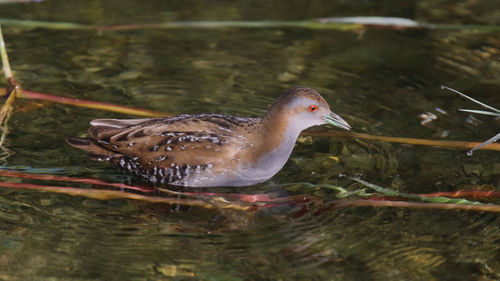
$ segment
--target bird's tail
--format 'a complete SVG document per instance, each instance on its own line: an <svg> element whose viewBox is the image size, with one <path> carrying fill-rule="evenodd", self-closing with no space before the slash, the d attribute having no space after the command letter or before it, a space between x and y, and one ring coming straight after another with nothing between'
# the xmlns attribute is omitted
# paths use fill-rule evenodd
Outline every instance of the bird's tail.
<svg viewBox="0 0 500 281"><path fill-rule="evenodd" d="M104 161L108 159L112 158L116 156L116 152L111 151L100 145L94 140L86 138L66 138L66 142L74 147L88 152L89 157L99 161Z"/></svg>

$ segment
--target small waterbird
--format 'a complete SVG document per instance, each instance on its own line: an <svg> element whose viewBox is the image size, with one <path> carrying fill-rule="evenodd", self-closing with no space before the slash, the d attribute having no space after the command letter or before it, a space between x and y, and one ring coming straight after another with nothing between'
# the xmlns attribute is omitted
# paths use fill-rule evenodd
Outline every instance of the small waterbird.
<svg viewBox="0 0 500 281"><path fill-rule="evenodd" d="M218 114L186 114L164 118L122 119L101 119L93 120L89 129L90 138L67 138L70 145L88 152L90 157L96 160L111 162L114 166L143 177L153 184L166 184L195 187L228 186L245 186L264 182L277 173L286 163L301 131L310 127L328 123L346 130L351 130L349 124L331 110L324 98L315 90L305 87L294 87L289 89L276 100L266 114L260 118L237 117Z"/></svg>

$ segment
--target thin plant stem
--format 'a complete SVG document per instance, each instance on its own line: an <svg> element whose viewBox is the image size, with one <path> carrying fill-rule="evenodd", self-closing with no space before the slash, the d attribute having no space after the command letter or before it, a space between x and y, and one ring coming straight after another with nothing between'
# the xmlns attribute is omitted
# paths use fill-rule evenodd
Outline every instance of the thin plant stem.
<svg viewBox="0 0 500 281"><path fill-rule="evenodd" d="M30 91L24 90L23 89L22 93L18 94L18 98L43 100L63 104L70 105L87 108L112 112L134 115L149 117L165 117L170 115L165 113L157 111L144 109L125 106L102 102L97 102L88 100L65 97ZM7 89L0 89L0 97L7 95Z"/></svg>
<svg viewBox="0 0 500 281"><path fill-rule="evenodd" d="M500 113L500 109L495 108L477 100L459 91L449 87L443 85L442 84L441 89L445 89L453 92L479 105L483 107L494 111L498 113Z"/></svg>
<svg viewBox="0 0 500 281"><path fill-rule="evenodd" d="M5 140L8 133L8 120L9 120L13 110L13 104L17 94L23 92L20 86L14 78L11 69L6 49L5 41L4 40L2 30L0 25L0 54L2 63L2 67L3 71L8 83L9 87L7 91L8 98L2 107L0 111L0 129L2 132L0 139L0 150L2 151L0 161L4 163L6 162L6 159L13 153L9 149L4 146Z"/></svg>
<svg viewBox="0 0 500 281"><path fill-rule="evenodd" d="M23 91L20 95L21 98L36 99L44 100L64 104L94 109L120 113L134 115L149 117L164 117L168 116L168 114L161 112L125 106L110 104L111 103L98 102L86 100L52 95L30 91Z"/></svg>
<svg viewBox="0 0 500 281"><path fill-rule="evenodd" d="M369 140L377 140L396 143L416 145L430 146L450 148L467 149L471 149L482 143L478 142L450 141L437 140L433 140L412 138L408 138L394 137L374 135L362 133L350 132L327 130L318 130L316 131L306 131L302 132L302 135L307 136L316 136L339 137L351 137ZM482 147L480 148L486 150L491 150L500 151L500 144L496 143L492 143Z"/></svg>
<svg viewBox="0 0 500 281"><path fill-rule="evenodd" d="M28 173L13 171L4 170L0 169L0 176L4 177L8 177L30 179L69 182L89 184L93 185L106 186L113 187L121 189L132 190L138 191L146 193L151 193L155 191L155 189L151 187L145 187L133 186L120 183L111 183L96 179L86 178L77 178L64 176L60 176L47 174L38 174Z"/></svg>
<svg viewBox="0 0 500 281"><path fill-rule="evenodd" d="M493 191L471 190L457 190L459 191L445 192L435 192L424 194L418 194L421 196L432 197L436 196L455 197L460 197L481 198L500 198L500 191Z"/></svg>
<svg viewBox="0 0 500 281"><path fill-rule="evenodd" d="M0 52L2 63L2 68L4 72L5 77L9 80L12 76L13 77L8 57L6 50L5 42L3 36L1 25L0 26Z"/></svg>
<svg viewBox="0 0 500 281"><path fill-rule="evenodd" d="M315 212L315 216L327 210L334 209L352 207L395 207L400 208L423 209L459 210L491 212L500 213L500 205L491 204L475 205L454 204L446 203L425 203L419 202L397 201L390 201L386 200L380 201L363 199L353 200L342 200L338 200L327 203L327 206Z"/></svg>
<svg viewBox="0 0 500 281"><path fill-rule="evenodd" d="M0 18L0 24L14 26L29 28L42 28L56 30L88 30L111 31L141 30L152 29L214 29L237 28L300 28L305 29L354 30L371 27L376 28L399 29L411 28L426 29L455 30L469 30L471 29L489 31L496 31L500 30L500 26L496 25L452 25L425 23L421 23L407 19L402 18L384 17L331 17L327 18L323 18L300 21L272 21L268 20L260 21L182 21L160 22L159 23L111 25L106 26L90 25L67 22L53 22L33 20L24 20Z"/></svg>
<svg viewBox="0 0 500 281"><path fill-rule="evenodd" d="M471 113L486 115L494 116L496 117L500 117L500 113L487 111L480 110L462 109L458 109L459 111Z"/></svg>
<svg viewBox="0 0 500 281"><path fill-rule="evenodd" d="M229 209L243 211L253 211L259 208L259 204L240 204L233 202L226 202L223 200L219 200L216 198L212 200L182 199L166 197L153 196L149 196L127 192L113 190L89 189L60 186L38 185L34 184L6 182L0 181L0 187L46 191L65 194L75 196L81 196L101 200L124 199L130 199L148 202L151 203L163 203L173 205L195 206L210 209Z"/></svg>
<svg viewBox="0 0 500 281"><path fill-rule="evenodd" d="M471 156L475 150L481 149L482 148L495 142L500 139L500 133L498 133L498 134L484 142L468 151L467 154L469 156Z"/></svg>

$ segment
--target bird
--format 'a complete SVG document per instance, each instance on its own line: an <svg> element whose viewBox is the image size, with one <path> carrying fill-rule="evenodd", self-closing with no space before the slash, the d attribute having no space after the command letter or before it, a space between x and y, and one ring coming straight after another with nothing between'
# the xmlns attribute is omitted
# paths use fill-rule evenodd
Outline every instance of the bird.
<svg viewBox="0 0 500 281"><path fill-rule="evenodd" d="M129 119L97 119L90 122L91 126L88 130L89 138L66 138L67 143L86 152L94 160L110 162L113 166L144 178L153 185L170 185L191 187L240 186L256 185L271 178L284 166L292 152L297 139L301 131L313 126L328 124L347 130L351 129L350 125L338 115L333 112L324 98L316 91L308 87L296 86L287 90L277 98L263 117L238 117L219 114L182 114L174 117Z"/></svg>

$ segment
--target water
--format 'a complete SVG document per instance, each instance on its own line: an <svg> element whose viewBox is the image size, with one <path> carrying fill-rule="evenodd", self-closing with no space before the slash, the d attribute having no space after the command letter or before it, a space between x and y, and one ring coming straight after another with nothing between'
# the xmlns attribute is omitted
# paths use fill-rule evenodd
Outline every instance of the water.
<svg viewBox="0 0 500 281"><path fill-rule="evenodd" d="M289 204L255 212L147 203L128 199L102 200L37 191L0 188L0 280L496 280L500 279L499 247L500 229L498 214L472 211L357 207L338 209L326 207L336 199L334 191L306 187L296 182L338 184L351 189L353 182L338 174L357 175L368 181L409 193L462 190L480 186L487 190L498 190L500 173L498 152L478 151L470 158L464 150L404 145L358 139L313 137L300 141L285 168L268 182L252 187L215 189L206 191L244 193L272 193L278 196L307 195L317 199L305 209ZM392 29L318 30L295 28L144 29L126 31L60 30L3 26L15 77L29 90L157 110L172 114L205 112L259 117L285 88L303 84L318 90L355 131L380 135L433 139L483 141L498 133L498 119L458 112L457 108L478 108L473 104L439 87L448 85L493 106L500 106L499 84L500 32L479 27L470 29ZM499 25L496 1L269 1L249 4L245 1L180 1L73 1L46 1L31 3L13 3L0 5L0 17L102 25L194 20L303 20L324 17L355 16L382 16L405 17L421 22L460 25ZM16 171L101 179L114 182L141 183L136 179L92 160L63 142L65 137L84 135L92 118L125 118L131 116L27 100L17 100L6 145L16 153L8 159L7 167ZM47 181L21 180L32 183L87 188L91 185ZM423 127L419 114L432 112L437 118ZM1 178L10 182L22 179Z"/></svg>

